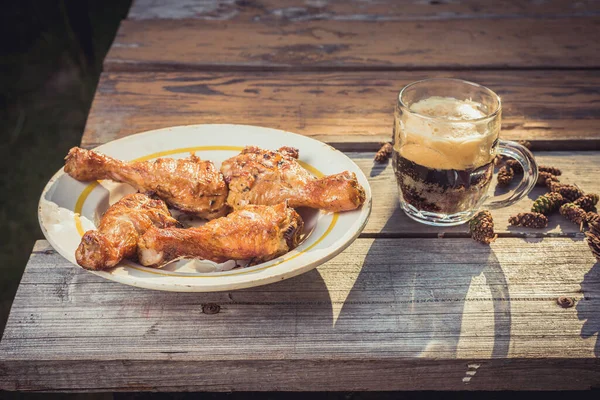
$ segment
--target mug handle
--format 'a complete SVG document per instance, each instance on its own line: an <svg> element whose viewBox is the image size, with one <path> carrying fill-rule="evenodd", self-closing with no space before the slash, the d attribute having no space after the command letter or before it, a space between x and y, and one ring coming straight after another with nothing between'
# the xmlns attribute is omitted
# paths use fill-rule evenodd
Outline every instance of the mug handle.
<svg viewBox="0 0 600 400"><path fill-rule="evenodd" d="M498 147L498 154L517 160L521 165L523 170L523 178L517 187L509 192L498 196L491 196L482 206L482 208L491 209L496 209L506 207L515 203L528 194L537 183L538 175L538 169L537 164L533 155L527 148L515 142L511 141L500 140Z"/></svg>

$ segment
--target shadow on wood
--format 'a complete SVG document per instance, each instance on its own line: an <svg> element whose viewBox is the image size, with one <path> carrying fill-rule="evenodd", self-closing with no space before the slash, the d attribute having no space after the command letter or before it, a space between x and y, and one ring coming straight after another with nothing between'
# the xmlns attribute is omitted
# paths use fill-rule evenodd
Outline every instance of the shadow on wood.
<svg viewBox="0 0 600 400"><path fill-rule="evenodd" d="M587 293L598 287L600 284L600 261L591 268L589 272L584 275L584 279L581 284L581 290L584 296L582 300L578 303L576 307L578 318L581 320L585 320L581 330L581 337L584 339L589 339L595 334L600 334L600 316L596 311L600 306L600 298L596 297L588 297ZM594 351L595 356L600 358L600 341L597 336Z"/></svg>
<svg viewBox="0 0 600 400"><path fill-rule="evenodd" d="M511 324L511 306L506 278L499 262L490 247L472 242L473 256L465 258L464 240L461 247L453 240L424 239L413 249L402 249L403 259L389 254L389 244L385 245L381 239L375 239L368 251L362 267L335 323L335 331L370 333L372 338L379 337L378 342L373 344L373 352L386 352L390 355L413 357L454 359L461 358L461 354L480 354L482 358L506 358L509 351ZM475 313L487 312L490 321L482 321L474 318ZM390 218L389 223L402 216L402 211L398 208ZM467 308L470 315L467 320L463 320L463 313ZM400 349L402 354L393 354Z"/></svg>

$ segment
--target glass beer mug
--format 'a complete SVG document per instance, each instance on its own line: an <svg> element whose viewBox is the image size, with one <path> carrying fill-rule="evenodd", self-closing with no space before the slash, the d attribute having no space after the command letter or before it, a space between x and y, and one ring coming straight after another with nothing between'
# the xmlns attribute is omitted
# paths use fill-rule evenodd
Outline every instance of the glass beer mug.
<svg viewBox="0 0 600 400"><path fill-rule="evenodd" d="M442 226L458 225L468 221L480 208L491 209L505 207L517 201L530 192L537 180L537 166L532 154L524 147L515 142L499 140L501 121L501 100L492 90L477 84L456 79L428 79L409 84L401 90L395 111L393 145L393 166L399 188L400 202L403 211L411 218L426 224ZM501 196L492 196L488 193L494 172L494 160L497 154L516 159L523 167L523 178L515 189Z"/></svg>

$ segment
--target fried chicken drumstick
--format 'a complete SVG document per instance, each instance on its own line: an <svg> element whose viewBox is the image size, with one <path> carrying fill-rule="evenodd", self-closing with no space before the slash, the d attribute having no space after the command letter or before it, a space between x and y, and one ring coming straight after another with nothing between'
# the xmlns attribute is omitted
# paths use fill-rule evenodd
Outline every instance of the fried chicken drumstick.
<svg viewBox="0 0 600 400"><path fill-rule="evenodd" d="M151 227L164 228L179 226L179 222L170 215L166 205L162 200L152 199L143 194L135 193L124 197L108 209L102 217L97 230L91 230L85 233L75 253L77 263L86 269L95 270L102 270L116 266L122 259L134 257L137 252L137 246L140 236Z"/></svg>
<svg viewBox="0 0 600 400"><path fill-rule="evenodd" d="M221 170L229 187L228 204L235 209L251 204L272 205L287 200L290 207L299 207L304 206L334 212L353 210L361 206L365 200L365 191L358 182L355 174L347 171L317 179L298 163L298 151L290 147L283 147L276 151L264 150L255 146L248 146L238 155L223 162Z"/></svg>
<svg viewBox="0 0 600 400"><path fill-rule="evenodd" d="M207 219L214 219L224 215L229 211L226 202L228 189L221 174L211 161L203 161L194 155L184 159L161 158L150 161L129 163L120 161L94 151L73 147L66 156L65 172L75 179L81 181L86 181L107 179L129 184L141 192L155 195L163 200L176 209Z"/></svg>
<svg viewBox="0 0 600 400"><path fill-rule="evenodd" d="M198 228L181 229L173 228L164 229L150 228L139 240L138 254L140 263L146 266L161 266L171 261L181 258L199 258L219 263L229 260L251 260L256 263L270 260L284 254L297 246L303 229L303 221L295 211L284 203L273 206L250 206L233 212L226 217L213 220Z"/></svg>

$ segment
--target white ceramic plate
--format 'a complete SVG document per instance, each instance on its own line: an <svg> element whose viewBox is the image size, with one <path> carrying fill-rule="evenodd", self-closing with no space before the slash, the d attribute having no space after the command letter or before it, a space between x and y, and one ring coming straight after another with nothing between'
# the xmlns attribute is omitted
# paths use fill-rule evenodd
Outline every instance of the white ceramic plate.
<svg viewBox="0 0 600 400"><path fill-rule="evenodd" d="M371 210L371 192L367 179L358 166L342 153L323 143L307 137L283 131L253 126L233 125L191 125L155 130L131 136L102 145L95 150L121 160L146 160L162 157L185 158L192 152L204 159L212 160L219 169L222 161L239 153L245 145L254 145L267 149L276 149L284 145L298 148L300 163L316 176L335 174L347 170L355 173L366 192L366 203L358 210L334 214L313 210L299 210L305 221L305 239L296 249L274 260L246 268L227 269L236 265L232 262L219 265L209 262L192 262L180 261L158 269L144 267L131 261L124 261L112 270L92 272L107 279L134 286L152 289L185 292L199 292L231 290L266 284L292 277L312 269L330 259L342 251L355 240L366 224ZM135 192L129 185L105 181L83 183L75 180L64 173L61 168L48 183L41 196L38 215L43 233L52 246L69 261L76 265L74 253L84 232L93 228L108 207L126 194Z"/></svg>

